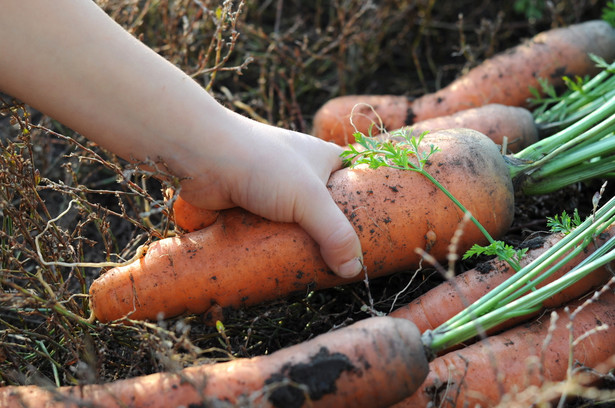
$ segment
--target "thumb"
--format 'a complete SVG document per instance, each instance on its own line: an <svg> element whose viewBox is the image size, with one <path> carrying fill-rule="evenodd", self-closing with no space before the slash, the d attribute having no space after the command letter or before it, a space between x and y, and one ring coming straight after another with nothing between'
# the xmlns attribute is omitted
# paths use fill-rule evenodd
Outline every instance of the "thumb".
<svg viewBox="0 0 615 408"><path fill-rule="evenodd" d="M325 186L321 185L316 197L312 196L300 217L295 218L296 222L319 244L322 256L326 264L340 277L349 278L356 276L361 272L363 265L362 251L359 239L350 222L333 200Z"/></svg>

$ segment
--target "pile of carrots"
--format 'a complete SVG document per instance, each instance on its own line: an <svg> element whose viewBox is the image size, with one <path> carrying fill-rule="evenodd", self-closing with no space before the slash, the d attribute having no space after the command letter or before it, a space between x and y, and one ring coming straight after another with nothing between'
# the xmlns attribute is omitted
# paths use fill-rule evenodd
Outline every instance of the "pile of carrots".
<svg viewBox="0 0 615 408"><path fill-rule="evenodd" d="M492 105L501 105L527 108L529 99L533 96L531 88L540 89L540 79L547 79L555 88L562 85L564 75L571 78L595 74L599 70L588 54L595 54L610 62L615 58L615 48L612 28L607 22L595 20L563 28L546 31L523 43L484 62L437 92L427 94L412 100L404 96L388 95L351 95L334 98L321 107L314 117L313 134L317 137L343 145L354 142L353 133L358 132L371 135L412 125L413 128L435 130L439 128L463 127L474 129L493 137L498 144L505 134L514 153L533 141L535 131L527 114L521 121L522 114L511 114L512 110L504 111ZM480 114L468 109L481 108Z"/></svg>
<svg viewBox="0 0 615 408"><path fill-rule="evenodd" d="M516 326L457 350L449 350L435 357L426 346L420 334L442 323L512 273L505 263L492 260L489 273L472 269L385 317L370 318L267 356L187 369L101 385L62 388L51 392L35 387L7 387L0 389L0 406L75 407L92 400L106 407L144 407L254 404L258 406L285 407L317 406L416 407L434 402L440 406L495 406L507 392L548 381L561 381L568 375L569 333L578 340L574 347L574 360L593 368L615 353L615 295L608 289L586 304L579 301L567 307L578 311L572 319L563 305L608 281L612 274L604 267L545 306L558 308L559 321L551 323L546 319ZM588 52L609 60L615 59L615 30L604 22L594 21L547 32L486 62L442 90L411 101L404 97L345 97L327 102L314 121L316 136L346 144L355 130L367 133L415 124L416 131L441 129L425 135L425 148L436 145L439 149L426 165L428 171L462 203L493 237L503 237L513 221L515 189L502 154L502 145L513 152L536 142L539 134L525 106L530 86L537 86L537 78L561 78L563 74L584 76L596 72ZM204 313L213 306L234 307L248 306L311 288L325 288L349 282L334 276L326 267L313 240L296 225L271 222L239 209L198 212L179 197L174 206L176 224L188 233L154 242L140 260L107 271L90 286L92 312L101 323L124 319L154 319L189 313ZM354 225L360 237L368 276L376 277L416 267L422 259L414 250L418 247L444 262L455 233L464 226L458 249L461 253L476 243L485 243L484 234L464 219L464 214L437 188L420 174L389 169L345 168L333 174L327 184L332 195ZM542 358L540 371L528 371L527 358ZM584 339L582 334L595 328L598 320L602 328ZM525 263L541 252L537 249L528 254ZM544 246L562 237L553 235ZM486 383L496 385L491 391L484 388ZM601 240L615 233L610 228Z"/></svg>

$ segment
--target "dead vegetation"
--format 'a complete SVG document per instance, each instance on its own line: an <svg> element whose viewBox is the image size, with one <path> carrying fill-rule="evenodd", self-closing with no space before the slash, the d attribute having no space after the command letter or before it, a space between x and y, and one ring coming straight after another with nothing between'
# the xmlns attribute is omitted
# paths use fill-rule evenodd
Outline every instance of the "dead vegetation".
<svg viewBox="0 0 615 408"><path fill-rule="evenodd" d="M265 354L370 315L370 310L387 313L396 305L406 303L442 279L428 267L369 282L304 294L245 310L229 312L222 327L206 326L201 316L185 316L161 322L105 325L88 322L87 288L101 269L53 264L113 261L131 258L138 246L173 232L161 191L165 187L152 174L131 166L48 117L42 115L5 94L0 101L0 243L1 247L0 302L0 386L25 384L66 385L107 382L207 362ZM99 5L130 32L195 78L225 105L251 118L309 133L312 114L330 97L352 93L383 93L417 95L436 90L478 62L546 28L599 17L603 2L595 0L546 2L538 0L504 2L488 1L383 0L379 1L339 0L320 1L140 0L98 0ZM520 200L517 207L517 220L507 239L512 243L526 242L545 230L545 217L562 210L589 211L596 185L582 185L544 197ZM586 393L568 404L582 407L605 399L613 402L612 392ZM75 201L74 208L56 222L48 223ZM603 383L613 388L610 376Z"/></svg>

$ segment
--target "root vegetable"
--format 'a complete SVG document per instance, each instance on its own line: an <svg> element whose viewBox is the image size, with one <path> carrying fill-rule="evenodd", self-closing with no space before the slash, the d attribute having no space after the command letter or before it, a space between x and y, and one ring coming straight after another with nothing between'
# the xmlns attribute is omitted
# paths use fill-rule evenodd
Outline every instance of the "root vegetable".
<svg viewBox="0 0 615 408"><path fill-rule="evenodd" d="M386 130L392 130L430 119L489 104L502 104L510 106L527 106L527 101L531 96L530 87L540 89L539 78L545 79L555 86L562 86L562 76L583 76L595 74L599 70L588 55L595 54L610 62L615 58L615 29L604 21L594 20L546 31L519 45L503 52L485 61L437 92L426 94L411 101L406 97L387 95L370 96L362 95L341 96L330 100L321 107L314 117L313 135L321 138L338 142L352 141L351 137L355 130L349 120L353 108L357 105L353 119L357 130L367 135L371 123L380 124L376 116L381 117ZM368 107L363 104L371 105L377 115Z"/></svg>
<svg viewBox="0 0 615 408"><path fill-rule="evenodd" d="M107 384L66 387L50 390L38 386L0 387L0 406L7 408L73 408L85 406L134 408L205 407L249 406L285 408L297 408L314 404L320 407L387 407L411 395L427 376L428 363L418 329L408 321L386 317L364 320L347 327L321 335L309 341L280 350L269 355L246 359L238 359L227 362L186 368L177 373L159 373Z"/></svg>
<svg viewBox="0 0 615 408"><path fill-rule="evenodd" d="M130 264L112 269L93 282L90 289L92 311L103 322L128 317L135 319L155 319L160 316L169 317L185 313L203 313L212 306L233 307L247 306L309 290L330 287L352 281L337 277L326 266L314 241L296 224L271 222L239 209L221 211L215 223L202 230L153 243L142 258ZM388 168L371 169L364 167L336 171L327 183L332 196L353 224L361 240L366 270L371 278L419 266L421 258L414 250L421 247L438 259L445 260L449 250L450 240L463 221L463 214L440 189L419 173ZM441 148L430 160L427 170L469 209L491 235L497 237L504 234L512 222L514 203L512 184L505 164L497 146L482 134L468 130L448 130L427 135L423 142L424 149L433 143ZM473 225L467 224L458 249L463 252L476 242L485 242L485 236Z"/></svg>
<svg viewBox="0 0 615 408"><path fill-rule="evenodd" d="M597 300L583 308L571 322L563 308L558 310L559 317L553 328L548 317L544 316L527 325L517 326L504 332L434 359L430 364L430 373L421 387L413 396L394 406L396 408L436 406L443 407L461 407L494 406L508 393L520 391L531 385L539 385L546 381L561 381L566 378L571 356L573 366L580 365L590 368L596 367L615 353L615 294L609 289ZM568 323L572 324L572 339L579 341L572 346ZM580 305L579 301L568 306L572 312ZM581 337L593 331L592 335Z"/></svg>

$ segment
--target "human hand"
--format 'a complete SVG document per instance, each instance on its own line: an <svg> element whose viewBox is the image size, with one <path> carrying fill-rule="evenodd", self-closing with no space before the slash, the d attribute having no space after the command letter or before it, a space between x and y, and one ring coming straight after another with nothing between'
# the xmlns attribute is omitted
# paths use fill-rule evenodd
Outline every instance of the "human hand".
<svg viewBox="0 0 615 408"><path fill-rule="evenodd" d="M342 166L340 155L342 148L307 135L253 122L232 113L234 119L227 122L240 125L225 138L218 138L222 144L215 147L215 157L209 148L204 154L199 150L198 143L185 151L186 155L181 159L181 163L193 163L187 169L187 178L182 184L181 197L197 207L211 209L223 209L237 206L274 221L297 222L320 245L323 258L334 272L343 277L352 277L361 271L362 256L359 240L350 223L335 203L326 187L330 174Z"/></svg>

